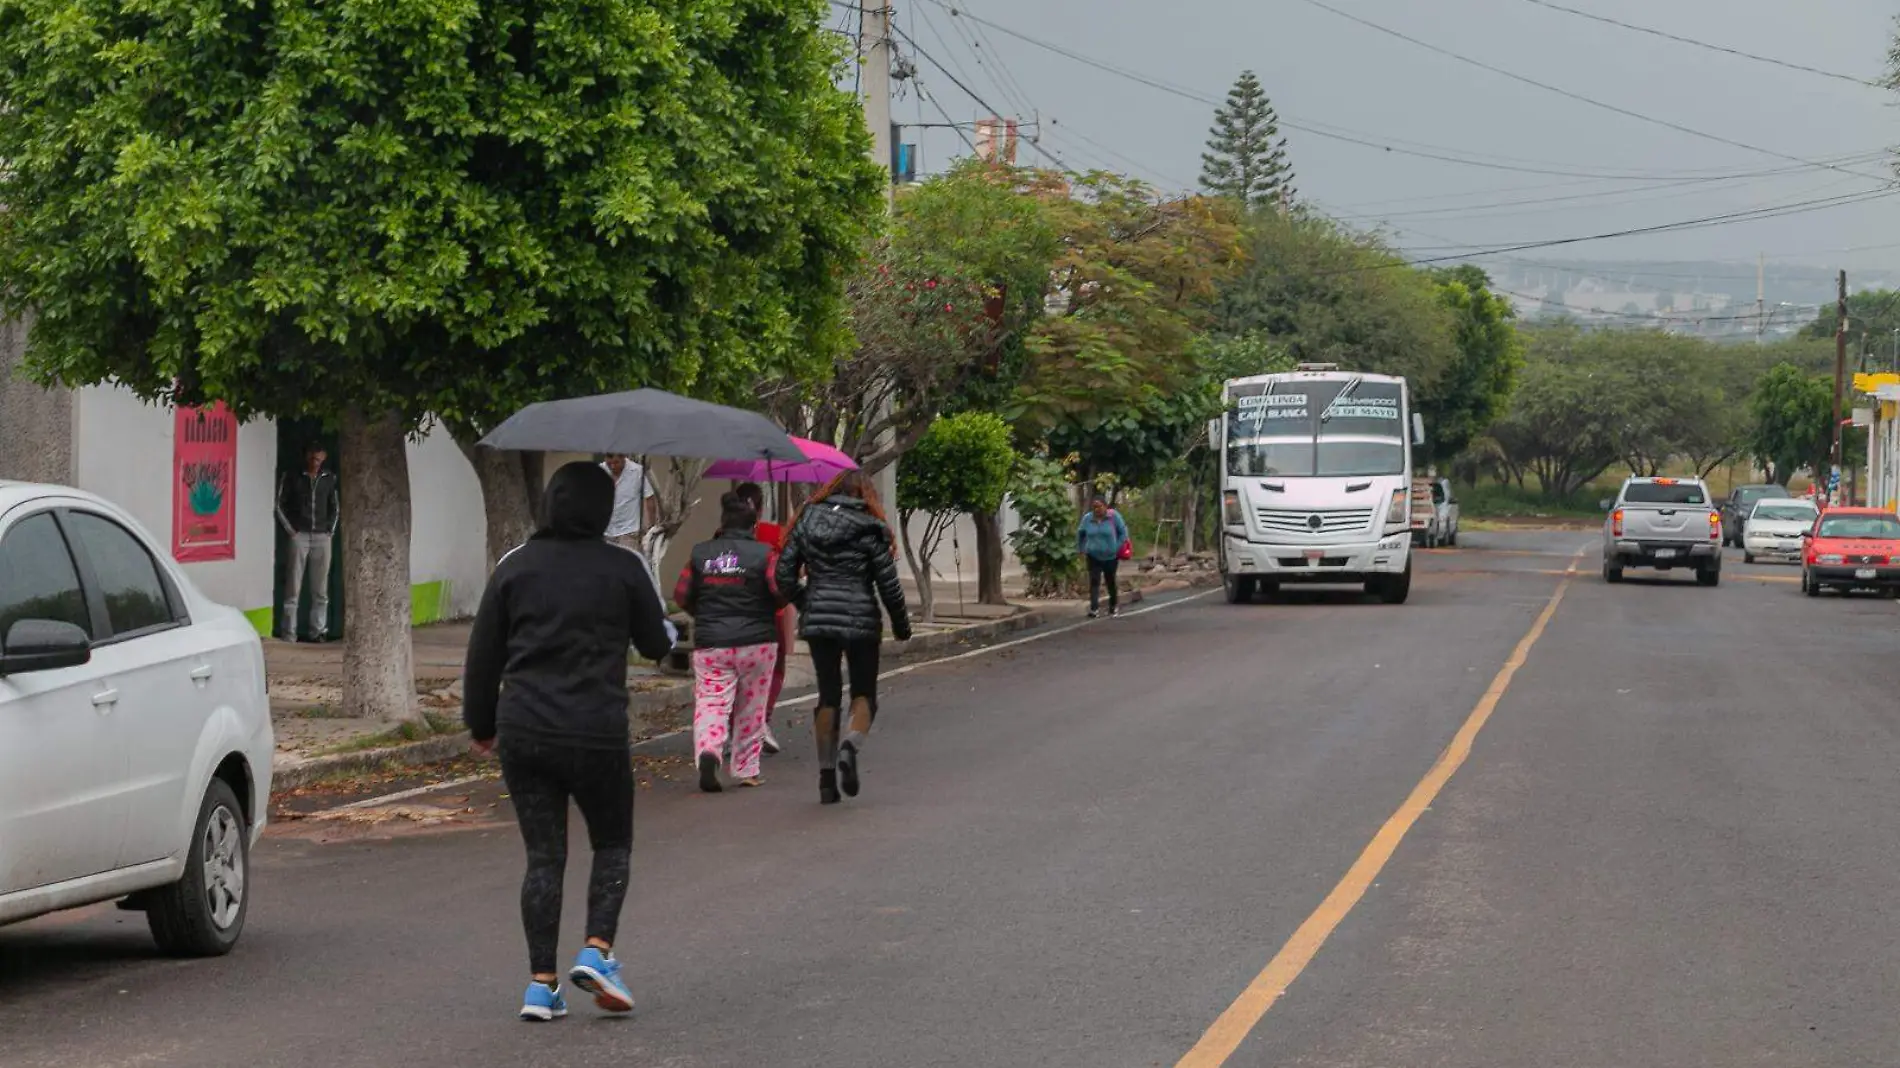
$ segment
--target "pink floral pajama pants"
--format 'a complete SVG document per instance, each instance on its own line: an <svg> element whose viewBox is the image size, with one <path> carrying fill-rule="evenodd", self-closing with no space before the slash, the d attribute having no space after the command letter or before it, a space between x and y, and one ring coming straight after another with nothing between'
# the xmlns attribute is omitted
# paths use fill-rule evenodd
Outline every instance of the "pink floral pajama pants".
<svg viewBox="0 0 1900 1068"><path fill-rule="evenodd" d="M731 754L730 773L739 778L758 776L774 666L779 654L776 642L737 647L696 649L693 656L695 683L694 743L695 757L708 752L718 756L730 742Z"/></svg>

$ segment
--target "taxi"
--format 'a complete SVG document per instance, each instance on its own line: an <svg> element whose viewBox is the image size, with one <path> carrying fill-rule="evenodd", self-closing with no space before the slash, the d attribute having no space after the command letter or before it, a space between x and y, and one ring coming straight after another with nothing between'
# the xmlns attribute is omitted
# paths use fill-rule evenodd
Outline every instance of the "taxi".
<svg viewBox="0 0 1900 1068"><path fill-rule="evenodd" d="M1818 596L1823 589L1834 589L1843 593L1859 589L1875 589L1890 593L1900 592L1900 516L1880 508L1835 507L1823 511L1803 539L1802 589L1808 596Z"/></svg>

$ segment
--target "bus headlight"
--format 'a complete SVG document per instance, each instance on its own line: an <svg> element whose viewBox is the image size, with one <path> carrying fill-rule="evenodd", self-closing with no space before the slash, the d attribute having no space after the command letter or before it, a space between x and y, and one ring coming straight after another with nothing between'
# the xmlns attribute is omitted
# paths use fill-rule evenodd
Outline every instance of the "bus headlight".
<svg viewBox="0 0 1900 1068"><path fill-rule="evenodd" d="M1238 526L1244 524L1244 515L1241 508L1240 496L1237 490L1230 489L1223 492L1223 501L1224 521L1227 526Z"/></svg>
<svg viewBox="0 0 1900 1068"><path fill-rule="evenodd" d="M1396 525L1402 522L1409 522L1407 489L1400 488L1393 491L1390 505L1387 516L1387 525Z"/></svg>

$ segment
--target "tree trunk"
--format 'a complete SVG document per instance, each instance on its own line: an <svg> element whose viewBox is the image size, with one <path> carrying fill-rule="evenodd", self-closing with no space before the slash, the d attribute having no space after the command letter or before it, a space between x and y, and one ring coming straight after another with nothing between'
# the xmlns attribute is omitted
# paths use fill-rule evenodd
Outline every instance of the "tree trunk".
<svg viewBox="0 0 1900 1068"><path fill-rule="evenodd" d="M1201 494L1198 487L1191 484L1191 488L1186 497L1184 508L1184 521L1182 525L1184 546L1183 552L1191 557L1194 553L1199 520L1198 509Z"/></svg>
<svg viewBox="0 0 1900 1068"><path fill-rule="evenodd" d="M540 455L477 448L473 440L456 435L455 440L473 467L482 491L485 515L487 560L490 571L503 555L525 542L535 529L540 482L530 469L540 467Z"/></svg>
<svg viewBox="0 0 1900 1068"><path fill-rule="evenodd" d="M981 605L1008 605L1002 578L1005 553L1000 509L996 512L972 515L975 531L978 574L977 600Z"/></svg>
<svg viewBox="0 0 1900 1068"><path fill-rule="evenodd" d="M899 511L897 523L903 552L917 586L921 623L934 623L934 593L929 559L921 557L914 545L908 528L913 514L908 511ZM932 517L926 515L925 543L928 542ZM930 547L927 543L923 549L927 553Z"/></svg>
<svg viewBox="0 0 1900 1068"><path fill-rule="evenodd" d="M391 413L372 414L353 407L344 412L339 446L349 465L349 477L342 481L341 497L346 615L343 667L344 715L395 723L419 719L410 629L412 614L410 585L411 493L404 430Z"/></svg>

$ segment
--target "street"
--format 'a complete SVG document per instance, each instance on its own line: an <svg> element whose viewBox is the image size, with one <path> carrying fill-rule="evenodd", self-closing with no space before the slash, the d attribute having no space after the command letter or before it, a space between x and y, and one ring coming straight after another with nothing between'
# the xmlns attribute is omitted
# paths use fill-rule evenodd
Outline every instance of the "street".
<svg viewBox="0 0 1900 1068"><path fill-rule="evenodd" d="M701 796L683 773L639 792L633 889L618 947L641 1003L634 1019L603 1019L575 993L569 1020L532 1027L513 1018L527 970L515 906L522 853L498 782L449 791L479 818L440 828L278 824L257 850L248 931L230 958L182 963L156 957L141 917L102 906L0 930L0 1059L7 1067L576 1065L1140 1068L1144 1066L1714 1066L1890 1064L1900 1033L1890 996L1900 985L1900 898L1900 717L1894 709L1900 610L1885 598L1801 597L1793 568L1728 562L1720 588L1701 589L1685 571L1605 585L1594 532L1467 533L1467 547L1423 554L1409 605L1297 589L1276 603L1228 607L1216 593L1150 601L1128 615L892 678L864 761L865 795L833 809L818 806L806 705L790 712L764 789ZM586 847L576 816L562 954L577 948ZM1408 799L1475 720L1470 757L1408 815ZM1370 876L1362 896L1334 893L1353 870ZM1548 613L1515 674L1500 672ZM1391 859L1354 865L1383 836Z"/></svg>

